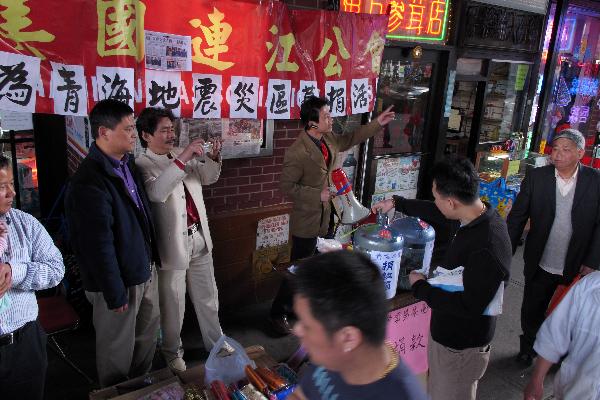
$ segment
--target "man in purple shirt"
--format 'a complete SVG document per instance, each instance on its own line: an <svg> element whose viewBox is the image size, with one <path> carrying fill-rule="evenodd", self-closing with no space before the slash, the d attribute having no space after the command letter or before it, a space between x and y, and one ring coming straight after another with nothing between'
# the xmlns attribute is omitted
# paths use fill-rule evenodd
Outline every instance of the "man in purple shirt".
<svg viewBox="0 0 600 400"><path fill-rule="evenodd" d="M79 265L86 296L93 306L93 321L96 332L96 361L100 384L108 386L149 371L154 356L159 320L158 297L156 271L159 261L153 224L148 201L141 178L129 153L133 151L137 137L132 109L126 104L113 100L102 100L90 111L90 121L95 142L91 145L89 153L72 179L65 200L65 207L71 238L71 244Z"/></svg>

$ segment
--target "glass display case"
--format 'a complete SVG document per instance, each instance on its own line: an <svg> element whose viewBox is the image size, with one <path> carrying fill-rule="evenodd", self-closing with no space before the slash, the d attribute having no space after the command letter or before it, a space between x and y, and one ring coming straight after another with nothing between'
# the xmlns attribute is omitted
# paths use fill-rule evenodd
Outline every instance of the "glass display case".
<svg viewBox="0 0 600 400"><path fill-rule="evenodd" d="M523 131L527 130L527 124L523 121L527 105L527 92L531 71L530 64L516 61L503 61L491 59L479 59L459 58L457 62L456 82L453 88L451 109L449 110L445 154L458 154L475 160L478 151L490 151L492 146L498 145L507 147L507 151L514 152L514 143L519 151L524 148Z"/></svg>
<svg viewBox="0 0 600 400"><path fill-rule="evenodd" d="M397 117L384 128L383 133L376 135L373 144L373 156L395 153L409 153L422 151L423 133L429 100L433 63L402 60L384 60L377 90L377 113L392 105Z"/></svg>

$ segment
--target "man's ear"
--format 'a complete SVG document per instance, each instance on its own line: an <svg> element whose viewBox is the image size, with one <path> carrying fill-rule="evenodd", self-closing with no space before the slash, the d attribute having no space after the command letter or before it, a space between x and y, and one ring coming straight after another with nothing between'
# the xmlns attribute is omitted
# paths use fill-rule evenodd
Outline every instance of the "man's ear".
<svg viewBox="0 0 600 400"><path fill-rule="evenodd" d="M335 334L336 340L344 353L349 353L359 347L363 342L363 336L361 330L354 326L346 326L341 329Z"/></svg>
<svg viewBox="0 0 600 400"><path fill-rule="evenodd" d="M106 138L109 133L110 133L110 129L104 126L99 126L98 131L98 138Z"/></svg>

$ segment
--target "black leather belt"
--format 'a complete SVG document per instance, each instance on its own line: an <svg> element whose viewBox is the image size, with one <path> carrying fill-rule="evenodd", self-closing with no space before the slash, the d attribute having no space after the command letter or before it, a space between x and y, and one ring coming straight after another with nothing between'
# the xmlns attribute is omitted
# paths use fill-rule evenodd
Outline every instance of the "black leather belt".
<svg viewBox="0 0 600 400"><path fill-rule="evenodd" d="M199 231L200 227L200 224L197 222L190 226L189 225L187 232L188 232L188 236L190 236Z"/></svg>
<svg viewBox="0 0 600 400"><path fill-rule="evenodd" d="M17 342L18 342L20 336L23 332L28 326L29 325L35 323L32 321L27 323L21 327L10 333L0 335L0 347L2 347L13 344Z"/></svg>

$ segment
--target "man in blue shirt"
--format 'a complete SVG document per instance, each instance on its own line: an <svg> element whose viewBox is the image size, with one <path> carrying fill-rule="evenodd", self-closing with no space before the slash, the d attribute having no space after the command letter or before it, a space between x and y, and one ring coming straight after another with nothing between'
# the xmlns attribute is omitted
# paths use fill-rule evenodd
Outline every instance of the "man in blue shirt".
<svg viewBox="0 0 600 400"><path fill-rule="evenodd" d="M35 291L55 287L64 276L64 267L62 257L46 230L37 219L27 213L11 208L15 194L12 169L9 160L0 154L0 398L5 399L43 399L45 376L47 366L46 347L46 335L37 320L38 308Z"/></svg>
<svg viewBox="0 0 600 400"><path fill-rule="evenodd" d="M71 238L71 244L80 268L86 296L93 306L93 321L96 332L96 362L101 386L109 386L129 378L141 375L149 371L154 355L159 324L158 293L156 271L159 260L151 214L143 183L130 154L134 148L137 138L132 109L126 104L113 100L102 100L96 104L90 113L90 122L95 142L91 145L89 153L73 177L65 198L65 207Z"/></svg>

